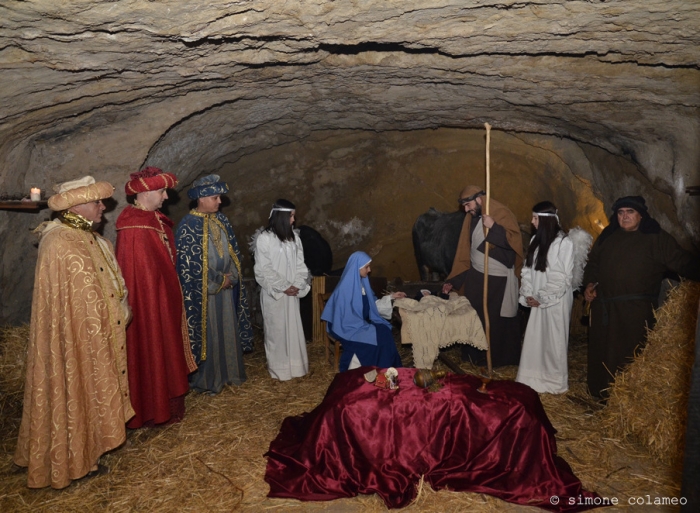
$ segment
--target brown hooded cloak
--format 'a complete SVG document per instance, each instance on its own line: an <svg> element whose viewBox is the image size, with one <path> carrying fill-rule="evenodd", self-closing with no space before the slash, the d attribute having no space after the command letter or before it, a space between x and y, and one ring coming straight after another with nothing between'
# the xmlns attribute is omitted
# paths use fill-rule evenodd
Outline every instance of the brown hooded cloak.
<svg viewBox="0 0 700 513"><path fill-rule="evenodd" d="M501 317L501 309L506 289L507 277L489 275L488 288L488 308L490 323L490 341L493 366L518 365L520 357L521 338L519 317ZM491 243L489 256L509 267L514 267L515 276L519 279L523 261L522 236L515 216L505 205L490 199L489 214L496 222L479 249L483 251L486 242ZM446 280L452 283L457 291L468 299L477 312L483 324L484 320L483 286L484 274L471 266L471 248L472 234L477 221L469 212L465 217L451 273ZM462 358L471 360L479 366L485 363L486 352L477 350L469 346L462 346ZM460 199L469 198L484 190L479 186L469 185L461 192ZM485 214L485 204L483 210Z"/></svg>

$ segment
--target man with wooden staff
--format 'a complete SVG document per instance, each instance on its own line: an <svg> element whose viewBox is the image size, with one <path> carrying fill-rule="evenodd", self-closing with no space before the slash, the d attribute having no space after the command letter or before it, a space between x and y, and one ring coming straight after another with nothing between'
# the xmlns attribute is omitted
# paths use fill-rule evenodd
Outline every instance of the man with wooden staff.
<svg viewBox="0 0 700 513"><path fill-rule="evenodd" d="M470 185L461 192L459 201L467 213L464 222L451 272L444 286L448 289L452 288L468 299L484 324L484 257L486 242L490 243L488 266L488 314L490 321L490 343L493 366L518 365L520 357L520 325L518 315L518 281L523 261L522 237L515 215L505 205L490 199L490 215L482 215L482 208L486 193L480 186ZM486 352L463 344L461 357L465 361L470 360L477 365L486 365ZM484 227L489 233L484 237Z"/></svg>

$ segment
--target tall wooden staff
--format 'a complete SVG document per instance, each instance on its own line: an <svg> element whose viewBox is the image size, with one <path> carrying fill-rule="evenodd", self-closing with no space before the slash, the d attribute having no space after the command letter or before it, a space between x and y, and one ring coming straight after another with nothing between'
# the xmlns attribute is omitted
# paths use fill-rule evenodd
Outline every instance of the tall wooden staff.
<svg viewBox="0 0 700 513"><path fill-rule="evenodd" d="M487 365L488 377L492 378L492 364L490 334L490 323L488 307L488 271L489 243L485 241L484 262L483 302L484 316L484 326L487 345ZM490 196L490 135L491 125L485 122L486 134L486 199L484 207L484 214L489 216ZM488 234L488 228L483 227L485 238Z"/></svg>

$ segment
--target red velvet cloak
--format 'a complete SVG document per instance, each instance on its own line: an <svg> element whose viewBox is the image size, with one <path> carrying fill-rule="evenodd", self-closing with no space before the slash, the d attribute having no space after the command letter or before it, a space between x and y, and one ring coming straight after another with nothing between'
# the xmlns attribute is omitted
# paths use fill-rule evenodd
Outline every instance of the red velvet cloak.
<svg viewBox="0 0 700 513"><path fill-rule="evenodd" d="M370 367L361 368L337 374L321 404L311 412L284 419L278 437L270 443L265 480L270 486L268 497L293 498L304 501L323 501L363 494L377 493L389 508L406 507L415 497L421 476L432 488L488 494L515 504L534 506L557 512L581 511L599 504L597 494L585 490L568 465L556 452L555 432L535 391L525 385L509 381L492 381L486 394L477 391L481 384L480 378L469 375L447 375L442 390L431 392L413 384L414 369L398 369L399 390L384 390L366 382L363 375Z"/></svg>
<svg viewBox="0 0 700 513"><path fill-rule="evenodd" d="M116 254L129 294L129 300L133 313L133 320L127 329L127 357L132 406L136 412L135 416L126 426L135 429L145 424L160 424L170 421L175 412L171 411L171 404L189 391L188 374L197 368L191 353L184 311L183 297L174 263L176 254L172 229L173 223L159 211L146 211L127 205L118 218L116 224L117 233Z"/></svg>

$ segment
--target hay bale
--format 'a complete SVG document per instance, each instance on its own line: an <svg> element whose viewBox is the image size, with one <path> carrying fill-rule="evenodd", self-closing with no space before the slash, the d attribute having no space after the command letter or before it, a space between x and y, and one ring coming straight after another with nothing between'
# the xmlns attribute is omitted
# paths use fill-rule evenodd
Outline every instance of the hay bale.
<svg viewBox="0 0 700 513"><path fill-rule="evenodd" d="M26 364L26 356L29 337L29 324L18 326L4 326L0 327L0 393L4 395L7 394L16 395L17 393L22 394L24 387Z"/></svg>
<svg viewBox="0 0 700 513"><path fill-rule="evenodd" d="M29 338L29 324L20 326L0 326L0 396L2 400L0 404L0 415L6 412L5 407L18 402L21 410L25 380L27 347Z"/></svg>
<svg viewBox="0 0 700 513"><path fill-rule="evenodd" d="M687 417L688 395L693 365L698 304L700 297L700 283L685 282L671 291L665 304L655 312L656 324L653 330L649 331L646 346L626 369L618 374L610 392L607 408L601 413L603 425L611 436L635 440L661 461L674 466L682 461Z"/></svg>

